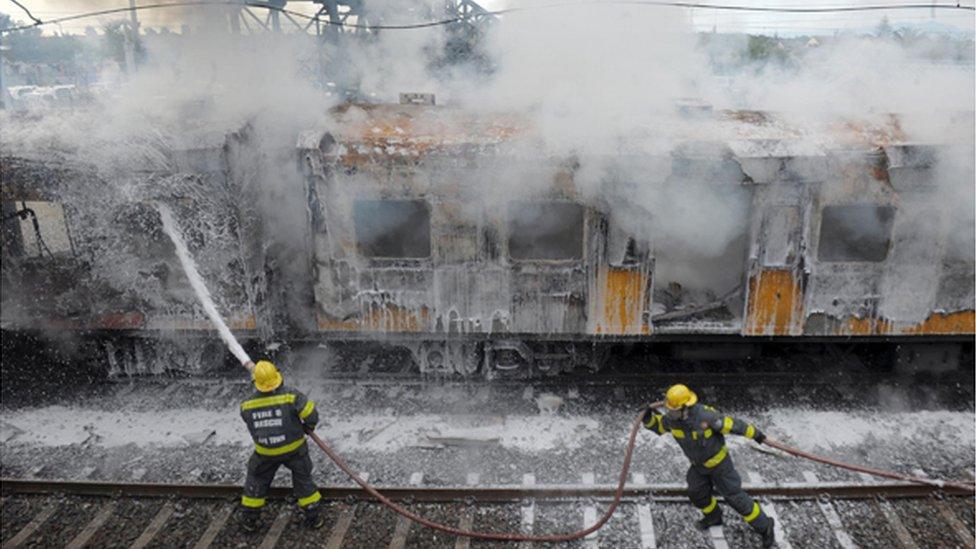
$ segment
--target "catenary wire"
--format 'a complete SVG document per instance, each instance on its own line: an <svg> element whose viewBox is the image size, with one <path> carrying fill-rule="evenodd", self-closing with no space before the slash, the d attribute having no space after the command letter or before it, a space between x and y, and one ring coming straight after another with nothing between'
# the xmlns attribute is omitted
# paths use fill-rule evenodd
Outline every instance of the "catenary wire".
<svg viewBox="0 0 976 549"><path fill-rule="evenodd" d="M609 0L600 2L588 1L555 3L532 6L516 7L480 12L479 16L494 16L531 11L586 6L632 6L665 7L744 12L815 14L927 9L976 11L976 7L960 4L885 4L858 6L793 7L756 6L660 0ZM300 18L339 27L372 31L421 29L449 25L470 20L471 15L407 24L365 24L331 20L260 2L232 1L182 0L184 1L147 4L131 7L124 7L81 13L42 21L31 15L35 23L0 29L0 34L82 19L135 11L198 6L232 6L262 8ZM30 13L18 0L9 0L25 10Z"/></svg>
<svg viewBox="0 0 976 549"><path fill-rule="evenodd" d="M34 21L37 26L43 23L39 18L35 17L29 9L17 0L9 0L14 4L24 11L30 19Z"/></svg>

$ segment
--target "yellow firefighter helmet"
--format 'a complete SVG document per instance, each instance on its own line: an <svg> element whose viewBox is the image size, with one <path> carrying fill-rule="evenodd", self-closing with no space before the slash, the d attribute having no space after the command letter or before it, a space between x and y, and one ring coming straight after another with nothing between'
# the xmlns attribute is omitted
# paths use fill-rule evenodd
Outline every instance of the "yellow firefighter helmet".
<svg viewBox="0 0 976 549"><path fill-rule="evenodd" d="M283 380L282 376L274 364L268 361L262 360L257 362L254 368L253 378L255 386L260 392L269 392L274 390L282 384Z"/></svg>
<svg viewBox="0 0 976 549"><path fill-rule="evenodd" d="M692 406L697 403L698 399L697 395L686 386L682 384L676 384L669 388L666 394L666 408L673 410L679 410L679 409Z"/></svg>

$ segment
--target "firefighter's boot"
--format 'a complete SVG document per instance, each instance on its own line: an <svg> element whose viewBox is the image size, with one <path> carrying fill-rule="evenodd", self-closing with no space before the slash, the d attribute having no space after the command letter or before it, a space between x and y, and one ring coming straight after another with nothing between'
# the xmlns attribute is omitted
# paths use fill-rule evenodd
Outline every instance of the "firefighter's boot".
<svg viewBox="0 0 976 549"><path fill-rule="evenodd" d="M716 507L712 512L707 514L701 519L697 521L698 528L702 530L706 530L712 526L718 526L723 524L723 516L720 508Z"/></svg>
<svg viewBox="0 0 976 549"><path fill-rule="evenodd" d="M316 504L311 504L304 511L304 526L309 529L319 529L324 525L325 519L321 511L320 505Z"/></svg>
<svg viewBox="0 0 976 549"><path fill-rule="evenodd" d="M241 513L240 520L240 527L247 533L254 533L259 529L260 525L259 523L260 519L260 511L255 509L246 509Z"/></svg>
<svg viewBox="0 0 976 549"><path fill-rule="evenodd" d="M762 548L767 549L773 547L775 544L774 519L771 517L769 517L768 523L765 529L760 532L762 539Z"/></svg>

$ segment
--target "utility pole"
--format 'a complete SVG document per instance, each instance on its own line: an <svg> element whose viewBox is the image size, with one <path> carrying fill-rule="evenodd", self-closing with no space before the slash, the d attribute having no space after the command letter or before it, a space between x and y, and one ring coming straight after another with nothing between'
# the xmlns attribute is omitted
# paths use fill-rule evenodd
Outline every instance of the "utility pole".
<svg viewBox="0 0 976 549"><path fill-rule="evenodd" d="M0 34L0 110L6 109L6 90L4 76L4 47L2 42L3 34Z"/></svg>
<svg viewBox="0 0 976 549"><path fill-rule="evenodd" d="M135 60L135 49L139 36L139 24L136 7L135 0L129 0L130 14L130 25L127 33L124 33L124 51L126 67L126 72L130 75L134 74L136 69Z"/></svg>

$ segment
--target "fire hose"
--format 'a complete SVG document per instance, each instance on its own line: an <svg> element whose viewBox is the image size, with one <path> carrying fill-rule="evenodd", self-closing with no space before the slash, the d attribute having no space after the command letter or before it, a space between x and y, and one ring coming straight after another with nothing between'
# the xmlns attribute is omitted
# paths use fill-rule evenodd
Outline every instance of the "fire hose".
<svg viewBox="0 0 976 549"><path fill-rule="evenodd" d="M486 532L461 529L431 521L412 512L394 502L357 475L347 463L337 454L313 431L307 431L308 436L318 445L339 468L369 494L395 512L423 526L450 534L484 540L505 541L563 542L581 539L598 530L606 524L615 512L621 501L636 442L636 437L642 425L642 418L646 409L659 407L664 403L654 403L642 409L632 424L621 470L612 502L600 519L585 529L566 534L538 535ZM806 452L767 437L762 443L797 457L856 472L866 473L871 475L938 487L949 487L976 494L976 486L957 482L928 479L862 466L850 464Z"/></svg>
<svg viewBox="0 0 976 549"><path fill-rule="evenodd" d="M565 542L581 539L598 530L612 517L621 500L630 466L637 435L642 425L642 419L645 409L642 409L633 421L614 498L607 510L596 523L582 530L567 534L539 535L470 531L445 525L431 521L414 513L395 503L357 475L313 430L307 433L338 467L368 493L395 512L426 527L454 535L486 540L503 541L558 542ZM654 403L652 407L659 407L662 403Z"/></svg>
<svg viewBox="0 0 976 549"><path fill-rule="evenodd" d="M940 488L948 487L976 494L976 485L964 484L965 483L917 477L879 469L851 464L812 454L767 437L762 443L797 457L856 472L919 484L934 486Z"/></svg>

